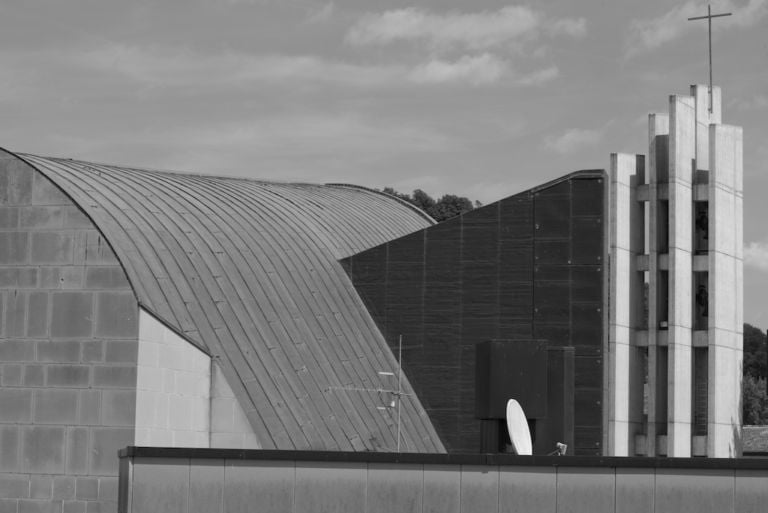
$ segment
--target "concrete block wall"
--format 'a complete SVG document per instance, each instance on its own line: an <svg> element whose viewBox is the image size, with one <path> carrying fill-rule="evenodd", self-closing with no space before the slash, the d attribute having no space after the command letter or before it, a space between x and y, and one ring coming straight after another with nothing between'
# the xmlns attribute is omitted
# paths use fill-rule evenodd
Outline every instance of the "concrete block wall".
<svg viewBox="0 0 768 513"><path fill-rule="evenodd" d="M217 363L201 350L188 342L144 310L139 309L138 361L136 401L136 430L135 445L154 447L200 447L257 449L261 447L240 404Z"/></svg>
<svg viewBox="0 0 768 513"><path fill-rule="evenodd" d="M139 314L138 361L136 399L136 445L179 447L209 447L211 366L209 356L179 336L141 308Z"/></svg>
<svg viewBox="0 0 768 513"><path fill-rule="evenodd" d="M63 512L114 511L116 507L118 462L115 451L134 441L135 396L138 318L137 303L122 269L109 246L92 223L52 182L17 158L0 151L0 512Z"/></svg>

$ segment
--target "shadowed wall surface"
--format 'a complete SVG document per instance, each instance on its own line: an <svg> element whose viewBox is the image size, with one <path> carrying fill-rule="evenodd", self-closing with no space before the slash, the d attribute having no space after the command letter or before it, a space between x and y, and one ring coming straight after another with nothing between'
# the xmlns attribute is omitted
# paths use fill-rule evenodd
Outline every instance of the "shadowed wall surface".
<svg viewBox="0 0 768 513"><path fill-rule="evenodd" d="M343 454L260 451L231 451L130 448L122 452L120 479L120 513L234 513L252 511L257 503L261 512L300 513L308 512L491 513L533 512L542 513L729 513L763 511L768 497L768 460L544 457L526 457L479 455L427 455Z"/></svg>
<svg viewBox="0 0 768 513"><path fill-rule="evenodd" d="M347 258L343 262L358 291L393 350L397 351L399 335L403 341L403 367L449 451L472 452L480 451L480 421L475 418L475 345L490 339L524 340L541 339L550 347L575 346L575 453L600 455L602 438L603 328L603 229L604 175L603 171L579 171L555 181L510 197Z"/></svg>

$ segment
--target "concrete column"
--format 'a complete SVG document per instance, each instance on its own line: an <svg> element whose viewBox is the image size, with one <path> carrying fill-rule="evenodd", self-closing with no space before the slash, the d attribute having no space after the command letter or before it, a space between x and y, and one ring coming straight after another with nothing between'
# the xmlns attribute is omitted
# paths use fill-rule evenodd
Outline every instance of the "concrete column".
<svg viewBox="0 0 768 513"><path fill-rule="evenodd" d="M696 113L694 97L674 95L670 99L669 180L669 276L668 379L668 424L667 455L671 457L691 457L692 319L692 183L695 169L696 147Z"/></svg>
<svg viewBox="0 0 768 513"><path fill-rule="evenodd" d="M712 112L709 111L709 87L706 85L690 85L691 95L695 98L696 122L696 170L710 170L709 157L710 152L709 139L709 126L714 123L718 124L721 123L721 91L720 87L713 87L713 100L712 104L713 108Z"/></svg>
<svg viewBox="0 0 768 513"><path fill-rule="evenodd" d="M710 208L709 219L709 322L708 337L709 387L707 455L711 457L734 457L738 455L737 438L741 423L740 399L741 383L743 327L742 275L743 271L742 167L742 128L718 124L712 124L709 128L709 148L710 178L708 187Z"/></svg>
<svg viewBox="0 0 768 513"><path fill-rule="evenodd" d="M637 256L644 252L644 217L642 205L637 199L637 186L644 183L644 156L611 153L610 166L610 281L611 285L610 296L613 300L609 321L609 369L608 454L614 456L634 456L634 435L639 432L642 412L642 362L639 357L635 340L636 331L640 324L642 313L643 282L641 273L637 272Z"/></svg>
<svg viewBox="0 0 768 513"><path fill-rule="evenodd" d="M647 388L647 418L645 455L652 456L657 454L656 441L657 431L657 402L660 385L666 391L667 382L664 378L660 384L657 379L658 359L659 293L667 294L667 290L659 291L659 264L660 245L664 244L662 251L666 252L667 227L668 223L666 215L662 216L660 212L659 183L664 183L664 188L668 179L668 160L669 118L667 114L649 114L648 202L649 208L648 222L649 228L648 251L649 256L648 277L648 365ZM666 424L659 432L666 433ZM666 414L660 420L666 423ZM666 239L663 243L660 238Z"/></svg>

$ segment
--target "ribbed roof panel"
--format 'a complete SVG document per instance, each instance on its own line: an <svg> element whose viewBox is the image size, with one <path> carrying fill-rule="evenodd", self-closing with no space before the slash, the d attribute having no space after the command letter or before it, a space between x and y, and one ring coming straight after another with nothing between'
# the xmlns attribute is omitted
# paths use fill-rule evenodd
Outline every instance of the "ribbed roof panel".
<svg viewBox="0 0 768 513"><path fill-rule="evenodd" d="M361 390L387 388L393 385L377 372L397 370L397 363L338 260L433 224L423 213L385 195L354 186L281 183L144 170L28 155L18 155L62 188L93 220L110 243L126 271L141 305L195 344L219 358L226 375L264 448L361 451L392 450L396 445L396 414L390 409L378 409L391 399L386 394ZM402 450L432 452L445 451L423 408L405 378L402 411Z"/></svg>

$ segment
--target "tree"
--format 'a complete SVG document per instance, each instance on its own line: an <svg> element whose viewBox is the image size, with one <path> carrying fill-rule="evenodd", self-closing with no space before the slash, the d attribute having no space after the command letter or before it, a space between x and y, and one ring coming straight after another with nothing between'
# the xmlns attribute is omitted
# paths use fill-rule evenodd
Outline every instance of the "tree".
<svg viewBox="0 0 768 513"><path fill-rule="evenodd" d="M421 189L414 190L412 195L399 193L390 187L386 187L381 191L409 202L424 211L437 221L440 222L470 211L482 204L478 201L473 202L467 198L449 194L443 196L436 201L431 196Z"/></svg>
<svg viewBox="0 0 768 513"><path fill-rule="evenodd" d="M415 205L423 210L428 213L433 210L436 204L435 200L425 192L421 189L417 189L413 191L411 202Z"/></svg>
<svg viewBox="0 0 768 513"><path fill-rule="evenodd" d="M467 198L454 195L443 195L436 203L432 209L428 211L433 218L439 221L447 219L464 213L474 209L472 202Z"/></svg>
<svg viewBox="0 0 768 513"><path fill-rule="evenodd" d="M383 192L390 195L409 202L413 202L410 196L409 195L400 193L390 187L386 187L381 191Z"/></svg>
<svg viewBox="0 0 768 513"><path fill-rule="evenodd" d="M743 423L747 425L763 425L768 424L768 390L766 390L766 380L768 373L766 358L766 336L762 330L745 322L743 340L743 378L742 389Z"/></svg>
<svg viewBox="0 0 768 513"><path fill-rule="evenodd" d="M743 372L745 376L748 375L758 378L764 378L768 377L768 371L766 359L766 337L765 332L749 324L744 323L743 348L743 355L744 359Z"/></svg>
<svg viewBox="0 0 768 513"><path fill-rule="evenodd" d="M746 375L743 380L742 387L743 425L763 425L768 424L768 394L766 391L766 382L765 378L756 378L750 375Z"/></svg>

